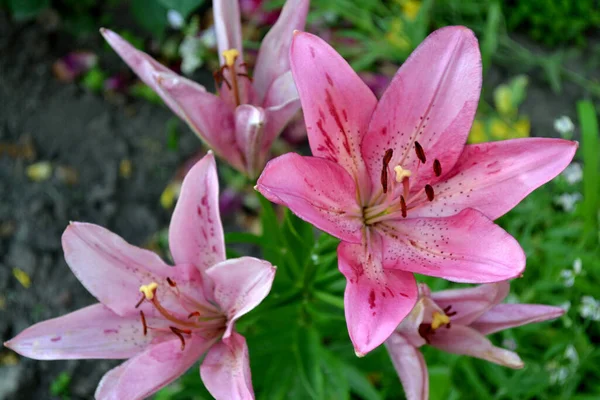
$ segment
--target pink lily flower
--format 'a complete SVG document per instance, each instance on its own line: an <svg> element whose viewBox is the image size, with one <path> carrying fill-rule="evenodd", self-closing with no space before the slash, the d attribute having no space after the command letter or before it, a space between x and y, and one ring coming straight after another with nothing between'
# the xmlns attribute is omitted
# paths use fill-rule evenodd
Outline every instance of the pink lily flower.
<svg viewBox="0 0 600 400"><path fill-rule="evenodd" d="M210 393L217 399L254 399L246 340L233 329L235 321L258 305L270 291L276 269L268 262L249 257L226 260L223 233L218 207L218 183L214 155L208 154L192 168L184 180L181 193L169 227L170 249L176 265L170 268L155 253L128 244L122 238L99 226L85 223L72 222L63 234L62 241L67 263L86 289L98 299L98 303L63 316L35 324L4 344L21 355L39 360L100 358L128 360L104 375L95 393L96 399L141 399L150 395L179 377L206 353L200 369L200 375Z"/></svg>
<svg viewBox="0 0 600 400"><path fill-rule="evenodd" d="M483 359L503 366L518 369L524 365L517 353L494 346L485 336L506 329L532 323L558 318L565 312L562 308L535 304L498 304L508 295L510 287L508 281L470 288L449 290L431 293L426 284L419 285L420 297L415 307L385 342L396 370L401 380L408 400L426 400L429 396L428 372L425 361L418 348L428 344L450 353L467 355Z"/></svg>
<svg viewBox="0 0 600 400"><path fill-rule="evenodd" d="M101 28L101 33L111 46L148 86L152 88L177 115L184 120L205 143L232 166L252 179L256 177L266 162L272 143L300 107L298 95L290 70L288 55L293 30L304 28L310 0L287 0L279 18L262 42L255 67L253 80L249 75L243 57L239 4L237 0L214 0L213 5L215 27L222 68L214 75L218 83L222 82L219 95L210 93L202 86L175 73L155 60L147 54L136 49L114 32Z"/></svg>
<svg viewBox="0 0 600 400"><path fill-rule="evenodd" d="M417 301L417 287L413 272L465 283L490 283L509 279L521 274L525 266L525 256L517 241L491 221L507 212L533 190L553 178L570 163L578 143L556 139L532 138L465 146L479 99L482 78L481 61L477 40L471 31L463 27L446 27L432 33L413 53L398 71L379 102L368 87L337 52L321 39L308 33L295 33L290 50L291 68L299 92L313 158L290 153L269 161L255 188L271 201L285 205L302 218L343 241L338 248L339 268L348 280L345 293L345 314L351 339L358 355L365 354L385 341Z"/></svg>

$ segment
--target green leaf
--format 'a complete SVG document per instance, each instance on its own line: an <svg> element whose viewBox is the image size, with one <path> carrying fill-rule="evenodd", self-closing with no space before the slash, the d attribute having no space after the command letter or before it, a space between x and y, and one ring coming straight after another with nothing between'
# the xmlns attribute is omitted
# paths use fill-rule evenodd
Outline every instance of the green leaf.
<svg viewBox="0 0 600 400"><path fill-rule="evenodd" d="M490 4L488 11L487 18L483 40L481 46L482 61L484 72L488 69L491 64L491 59L498 47L498 43L499 25L502 15L499 3L497 1Z"/></svg>
<svg viewBox="0 0 600 400"><path fill-rule="evenodd" d="M598 231L598 212L600 208L600 145L599 140L600 132L598 126L597 116L593 104L589 101L581 101L577 103L577 108L582 134L582 141L581 152L583 153L584 165L584 175L583 179L584 193L583 207L585 230L590 234Z"/></svg>
<svg viewBox="0 0 600 400"><path fill-rule="evenodd" d="M320 362L322 355L321 340L317 330L313 327L300 327L297 331L297 335L295 343L295 352L299 375L305 388L312 398L318 400L324 398L324 389L323 374L320 367Z"/></svg>
<svg viewBox="0 0 600 400"><path fill-rule="evenodd" d="M350 385L351 390L365 400L382 400L382 398L378 392L371 383L365 376L362 372L355 367L347 363L342 365L343 371Z"/></svg>
<svg viewBox="0 0 600 400"><path fill-rule="evenodd" d="M132 14L135 20L143 29L156 36L161 37L168 23L167 18L167 9L157 0L132 0L130 4Z"/></svg>
<svg viewBox="0 0 600 400"><path fill-rule="evenodd" d="M20 21L30 19L36 17L39 13L50 5L50 0L8 0L8 5L12 13L13 19Z"/></svg>
<svg viewBox="0 0 600 400"><path fill-rule="evenodd" d="M185 20L188 17L190 13L200 7L204 2L204 0L159 0L159 3L168 9L174 10L180 13Z"/></svg>

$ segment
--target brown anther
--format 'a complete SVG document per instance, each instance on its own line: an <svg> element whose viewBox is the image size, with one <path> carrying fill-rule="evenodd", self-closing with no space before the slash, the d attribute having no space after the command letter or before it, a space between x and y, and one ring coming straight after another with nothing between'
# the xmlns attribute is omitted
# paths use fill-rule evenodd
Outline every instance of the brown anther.
<svg viewBox="0 0 600 400"><path fill-rule="evenodd" d="M187 334L191 334L191 330L187 330L176 328L178 327L169 326L170 330L176 335L178 336L181 342L181 350L183 351L185 348L185 340L182 334L183 333Z"/></svg>
<svg viewBox="0 0 600 400"><path fill-rule="evenodd" d="M393 149L389 148L391 149L386 150L386 151L383 158L383 164L386 168L388 166L392 158L393 154Z"/></svg>
<svg viewBox="0 0 600 400"><path fill-rule="evenodd" d="M403 218L406 218L407 216L407 208L405 200L403 195L401 195L400 198L400 203L402 215Z"/></svg>
<svg viewBox="0 0 600 400"><path fill-rule="evenodd" d="M451 311L453 312L449 312L445 314L449 317L451 317L457 314L457 312L455 311Z"/></svg>
<svg viewBox="0 0 600 400"><path fill-rule="evenodd" d="M431 324L430 324L423 323L419 325L418 332L421 337L425 340L427 344L431 344L429 337L429 335L435 334L435 330L431 329Z"/></svg>
<svg viewBox="0 0 600 400"><path fill-rule="evenodd" d="M447 323L449 324L446 324L446 329L450 329L451 327L451 323Z"/></svg>
<svg viewBox="0 0 600 400"><path fill-rule="evenodd" d="M381 184L383 189L383 193L387 193L388 185L388 168L389 162L390 162L393 155L393 151L392 149L388 149L385 153L383 158L383 162L381 176Z"/></svg>
<svg viewBox="0 0 600 400"><path fill-rule="evenodd" d="M420 142L415 141L414 146L415 144L415 151L418 158L424 165L426 161L425 151L424 153L423 147L418 143Z"/></svg>
<svg viewBox="0 0 600 400"><path fill-rule="evenodd" d="M143 293L141 298L135 306L135 308L137 308L142 304L145 299L145 295Z"/></svg>
<svg viewBox="0 0 600 400"><path fill-rule="evenodd" d="M431 185L427 184L426 186L425 184L425 190L427 198L429 201L433 201L434 199L434 191Z"/></svg>
<svg viewBox="0 0 600 400"><path fill-rule="evenodd" d="M167 277L166 279L168 283L171 287L175 287L177 286L176 284L171 278Z"/></svg>
<svg viewBox="0 0 600 400"><path fill-rule="evenodd" d="M440 161L437 159L435 159L433 165L433 169L436 177L437 177L441 176L442 172L442 167Z"/></svg>
<svg viewBox="0 0 600 400"><path fill-rule="evenodd" d="M448 313L452 308L452 305L448 305L447 307L443 309L444 313Z"/></svg>
<svg viewBox="0 0 600 400"><path fill-rule="evenodd" d="M140 310L141 322L142 320L143 328L143 333L145 337L147 333L147 326L145 316L143 312L143 311Z"/></svg>
<svg viewBox="0 0 600 400"><path fill-rule="evenodd" d="M199 313L201 312L195 311L193 312L192 312L188 315L188 319L194 317L198 317L202 314Z"/></svg>

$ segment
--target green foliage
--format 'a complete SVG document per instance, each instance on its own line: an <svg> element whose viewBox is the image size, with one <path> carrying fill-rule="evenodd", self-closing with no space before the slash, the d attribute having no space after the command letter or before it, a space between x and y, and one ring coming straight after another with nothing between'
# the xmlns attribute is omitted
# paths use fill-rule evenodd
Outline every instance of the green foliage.
<svg viewBox="0 0 600 400"><path fill-rule="evenodd" d="M520 0L513 2L504 2L504 11L506 15L509 29L526 31L532 38L549 46L572 43L579 45L584 45L586 32L597 28L600 24L600 8L596 0Z"/></svg>
<svg viewBox="0 0 600 400"><path fill-rule="evenodd" d="M583 154L584 162L584 213L586 224L586 229L589 233L600 232L598 223L600 206L600 142L599 144L600 131L598 127L598 121L595 109L594 104L588 101L581 101L577 105L580 123L582 128L582 145L581 150Z"/></svg>
<svg viewBox="0 0 600 400"><path fill-rule="evenodd" d="M49 7L50 4L50 0L7 0L7 4L10 11L11 11L12 15L15 20L25 20L35 18L40 12Z"/></svg>
<svg viewBox="0 0 600 400"><path fill-rule="evenodd" d="M69 397L71 379L71 375L64 371L51 383L50 389L50 393L54 396L60 396L64 400L68 399Z"/></svg>

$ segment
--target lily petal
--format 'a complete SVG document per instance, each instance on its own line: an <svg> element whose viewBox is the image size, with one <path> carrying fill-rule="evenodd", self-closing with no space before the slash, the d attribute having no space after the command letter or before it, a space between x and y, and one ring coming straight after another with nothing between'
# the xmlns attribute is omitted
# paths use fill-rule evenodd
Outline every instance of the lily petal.
<svg viewBox="0 0 600 400"><path fill-rule="evenodd" d="M213 298L228 318L227 327L223 337L227 338L231 335L234 323L237 319L256 307L267 295L270 291L274 277L276 268L268 262L251 257L242 257L235 259L224 261L208 269L206 273L214 283L214 293Z"/></svg>
<svg viewBox="0 0 600 400"><path fill-rule="evenodd" d="M454 26L438 29L426 38L403 64L384 93L375 111L367 134L363 140L362 150L375 190L378 189L383 157L387 149L394 149L390 165L393 169L397 165L414 172L411 183L420 189L435 177L432 165L435 159L440 160L443 171L449 171L454 165L462 151L472 124L480 95L482 78L481 58L477 40L473 33L465 27ZM415 142L420 142L428 161L422 166L415 152Z"/></svg>
<svg viewBox="0 0 600 400"><path fill-rule="evenodd" d="M205 156L190 169L183 181L180 195L172 217L169 229L169 242L172 255L176 264L193 264L202 272L212 265L225 260L225 250L223 230L220 217L218 197L219 193L218 179L215 160L213 155L209 153Z"/></svg>
<svg viewBox="0 0 600 400"><path fill-rule="evenodd" d="M161 73L167 76L191 82L189 90L195 95L200 96L204 94L208 95L204 87L188 80L176 74L171 70L158 62L147 54L137 49L116 33L108 29L102 28L100 31L107 42L128 65L140 78L143 82L155 91L171 109L174 112L180 117L185 119L185 117L181 112L180 108L172 98L165 93L161 87L157 83L154 77L155 73Z"/></svg>
<svg viewBox="0 0 600 400"><path fill-rule="evenodd" d="M218 96L205 91L199 91L196 83L185 78L173 74L155 73L153 77L155 83L160 89L164 98L169 100L173 110L187 123L197 136L219 155L238 170L245 171L240 151L235 140L235 126L233 108Z"/></svg>
<svg viewBox="0 0 600 400"><path fill-rule="evenodd" d="M427 366L423 356L417 348L411 345L399 334L392 334L385 343L387 349L393 364L401 380L407 400L427 400L429 397L429 382Z"/></svg>
<svg viewBox="0 0 600 400"><path fill-rule="evenodd" d="M234 49L238 50L239 54L237 60L237 65L242 64L243 60L242 33L239 5L239 1L229 0L213 0L213 12L215 32L217 41L220 65L224 65L225 63L223 52L227 50Z"/></svg>
<svg viewBox="0 0 600 400"><path fill-rule="evenodd" d="M362 244L351 244L343 241L338 248L339 269L346 278L347 282L344 299L345 315L350 337L357 355L363 356L383 343L392 333L404 317L408 315L415 304L418 294L416 282L412 273L396 270L384 269L381 263L381 246L377 239L371 241L369 250Z"/></svg>
<svg viewBox="0 0 600 400"><path fill-rule="evenodd" d="M474 283L486 283L502 281L513 278L521 274L525 267L525 254L516 240L477 210L467 209L454 216L441 218L421 218L385 221L379 226L384 238L383 246L384 250L385 264L392 268L438 277L457 282Z"/></svg>
<svg viewBox="0 0 600 400"><path fill-rule="evenodd" d="M435 200L416 208L413 215L418 216L445 216L454 214L456 209L471 208L478 209L491 219L496 219L511 209L536 188L551 180L567 167L571 161L578 147L577 142L547 138L525 138L466 146L464 151L446 180L433 186L435 194Z"/></svg>
<svg viewBox="0 0 600 400"><path fill-rule="evenodd" d="M264 98L268 89L277 78L290 70L289 51L291 44L294 30L303 30L305 24L310 2L309 0L287 0L284 5L277 21L264 38L261 44L255 65L254 84L258 97L259 102Z"/></svg>
<svg viewBox="0 0 600 400"><path fill-rule="evenodd" d="M338 163L358 182L359 190L368 190L368 183L359 147L363 136L366 134L368 124L377 101L373 93L348 64L335 50L324 41L316 36L298 31L294 36L290 53L291 68L301 100L310 145L313 156L325 158Z"/></svg>
<svg viewBox="0 0 600 400"><path fill-rule="evenodd" d="M289 153L269 161L258 180L256 189L272 202L285 205L298 216L320 229L346 241L357 243L361 241L362 212L356 201L356 187L351 177L343 168L331 161L314 157L304 157L294 153Z"/></svg>
<svg viewBox="0 0 600 400"><path fill-rule="evenodd" d="M92 224L73 222L67 228L62 237L62 243L66 262L76 276L91 294L117 314L122 316L131 315L139 315L134 306L140 299L139 287L153 281L160 282L166 279L167 275L177 274L177 268L173 268L164 263L159 256L152 252L131 245L117 235L100 226Z"/></svg>
<svg viewBox="0 0 600 400"><path fill-rule="evenodd" d="M498 304L476 320L471 326L482 334L487 335L506 329L532 323L540 322L557 318L563 315L565 311L561 308L543 305L529 304Z"/></svg>
<svg viewBox="0 0 600 400"><path fill-rule="evenodd" d="M230 336L212 346L203 361L200 368L200 372L202 380L213 397L217 400L221 400L254 399L254 395L251 378L248 349L245 338L234 331Z"/></svg>
<svg viewBox="0 0 600 400"><path fill-rule="evenodd" d="M151 346L145 351L106 373L98 385L95 395L96 400L144 399L175 380L189 369L211 345L214 341L207 340L197 335L186 337L185 349L181 351L181 341L176 338Z"/></svg>
<svg viewBox="0 0 600 400"><path fill-rule="evenodd" d="M276 79L271 86L264 102L264 106L267 116L267 124L263 141L262 142L262 148L265 153L270 149L272 143L279 135L287 124L296 114L301 107L299 96L290 70Z"/></svg>
<svg viewBox="0 0 600 400"><path fill-rule="evenodd" d="M246 164L245 167L247 175L251 178L255 178L258 172L262 169L261 150L265 134L266 117L264 109L248 104L244 104L237 107L235 112L236 126L236 140L244 155Z"/></svg>
<svg viewBox="0 0 600 400"><path fill-rule="evenodd" d="M456 354L466 355L483 359L497 364L516 369L522 368L524 364L518 355L511 351L496 347L483 335L475 330L465 326L453 324L449 330L443 327L436 330L435 334L428 336L432 345L444 351Z"/></svg>
<svg viewBox="0 0 600 400"><path fill-rule="evenodd" d="M506 281L493 284L481 285L472 288L454 289L446 290L432 293L431 297L434 301L442 310L451 307L451 312L456 313L451 319L453 324L466 325L470 324L504 299L508 294L510 290L510 284Z"/></svg>
<svg viewBox="0 0 600 400"><path fill-rule="evenodd" d="M14 338L3 344L25 357L41 360L72 359L123 359L131 357L145 349L153 339L153 335L144 335L142 331L142 325L139 318L119 316L102 304L95 304L62 316L38 323L26 329Z"/></svg>

